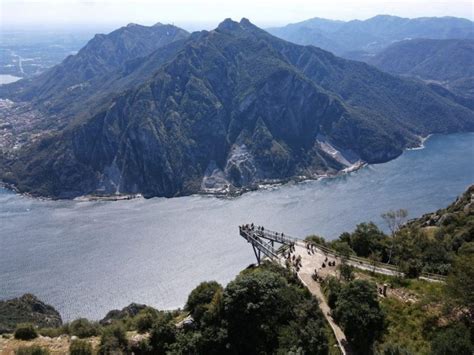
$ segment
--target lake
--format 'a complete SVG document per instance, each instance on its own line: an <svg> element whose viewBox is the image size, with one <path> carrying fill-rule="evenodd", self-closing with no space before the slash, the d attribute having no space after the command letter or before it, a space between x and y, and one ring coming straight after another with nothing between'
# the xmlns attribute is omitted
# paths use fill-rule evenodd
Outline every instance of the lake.
<svg viewBox="0 0 474 355"><path fill-rule="evenodd" d="M355 172L338 177L287 185L248 193L236 198L228 199L205 196L193 196L169 199L159 198L109 202L48 201L33 199L0 189L0 299L12 298L28 292L51 304L68 320L81 316L93 319L102 318L108 310L124 307L132 302L144 303L162 309L171 309L183 306L190 291L203 280L216 280L224 284L233 279L238 272L254 261L252 249L238 234L238 224L254 222L286 234L303 237L312 233L322 235L329 239L336 238L341 232L352 230L357 223L372 220L382 226L380 214L390 209L407 208L411 218L446 206L474 182L474 133L430 137L425 143L425 149L410 150L391 162L365 167Z"/></svg>
<svg viewBox="0 0 474 355"><path fill-rule="evenodd" d="M8 84L19 80L23 78L20 77L17 77L12 75L6 74L0 74L0 85L4 84Z"/></svg>

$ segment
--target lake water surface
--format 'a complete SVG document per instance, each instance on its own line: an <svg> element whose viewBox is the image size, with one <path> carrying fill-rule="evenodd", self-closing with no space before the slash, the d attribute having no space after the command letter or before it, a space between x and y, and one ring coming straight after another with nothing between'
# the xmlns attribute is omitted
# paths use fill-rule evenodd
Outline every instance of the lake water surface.
<svg viewBox="0 0 474 355"><path fill-rule="evenodd" d="M21 79L21 77L17 77L12 75L6 74L0 74L0 85L4 84L8 84L19 80Z"/></svg>
<svg viewBox="0 0 474 355"><path fill-rule="evenodd" d="M0 189L0 299L12 298L27 292L33 293L58 309L66 321L80 316L95 319L102 318L108 310L123 307L132 302L144 303L163 309L182 307L189 292L202 280L216 280L224 284L233 279L238 272L254 261L252 249L238 234L238 224L254 222L275 230L302 237L312 233L320 234L330 239L354 228L357 223L371 220L381 224L380 214L390 209L407 208L411 218L445 206L474 182L474 133L443 136L434 136L425 143L426 149L406 151L400 158L384 164L369 166L344 176L297 184L290 184L269 190L254 191L233 199L196 196L168 199L160 198L113 202L44 201L28 198Z"/></svg>

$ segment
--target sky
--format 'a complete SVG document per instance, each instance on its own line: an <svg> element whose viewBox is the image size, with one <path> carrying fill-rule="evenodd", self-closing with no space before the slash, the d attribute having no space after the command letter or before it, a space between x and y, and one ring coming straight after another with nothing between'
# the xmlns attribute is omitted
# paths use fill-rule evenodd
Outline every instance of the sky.
<svg viewBox="0 0 474 355"><path fill-rule="evenodd" d="M213 28L225 18L231 17L235 20L246 17L259 26L265 27L288 24L314 17L345 20L369 18L378 14L387 14L405 17L440 16L453 16L474 19L474 2L470 0L401 0L395 1L373 0L240 0L233 1L222 0L0 0L0 12L2 27L38 26L61 27L82 25L111 27L133 22L148 25L158 22L175 24L191 30Z"/></svg>

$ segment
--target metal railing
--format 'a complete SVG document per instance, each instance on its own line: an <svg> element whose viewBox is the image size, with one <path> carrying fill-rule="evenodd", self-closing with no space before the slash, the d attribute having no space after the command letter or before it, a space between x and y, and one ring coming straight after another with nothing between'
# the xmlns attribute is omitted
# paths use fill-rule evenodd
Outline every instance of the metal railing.
<svg viewBox="0 0 474 355"><path fill-rule="evenodd" d="M247 230L259 238L263 238L271 241L286 245L296 244L299 245L306 245L306 243L310 243L322 251L326 254L341 258L344 257L353 262L361 264L365 267L382 269L402 276L404 274L400 272L398 267L394 265L380 262L361 257L351 255L347 256L340 253L335 250L324 245L313 241L308 241L285 234L266 229L262 226L251 225L252 227ZM446 277L444 275L422 272L419 276L430 280L445 281ZM274 250L272 246L266 246L261 242L263 248L271 248L271 252L263 253L272 259L278 257L278 252ZM273 253L271 258L268 253Z"/></svg>

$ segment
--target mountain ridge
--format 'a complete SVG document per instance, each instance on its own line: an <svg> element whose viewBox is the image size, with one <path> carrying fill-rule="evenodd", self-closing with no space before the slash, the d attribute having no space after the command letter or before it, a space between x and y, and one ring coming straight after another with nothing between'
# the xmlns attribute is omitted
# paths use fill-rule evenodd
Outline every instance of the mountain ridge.
<svg viewBox="0 0 474 355"><path fill-rule="evenodd" d="M311 44L329 51L348 59L357 59L378 52L394 42L410 38L430 38L437 39L460 38L474 38L473 22L467 19L454 17L436 17L406 18L388 15L378 15L366 20L337 21L317 18L311 19L281 27L275 27L267 29L270 33L283 39L305 45Z"/></svg>
<svg viewBox="0 0 474 355"><path fill-rule="evenodd" d="M474 40L466 39L446 39L442 40L428 39L414 39L395 43L373 57L368 58L367 62L387 72L399 75L410 76L437 83L460 95L474 97Z"/></svg>
<svg viewBox="0 0 474 355"><path fill-rule="evenodd" d="M347 161L383 162L398 156L404 148L416 145L421 135L474 129L473 111L438 94L423 84L393 77L362 63L347 61L315 47L304 47L280 40L255 26L246 19L237 22L227 19L214 30L194 34L173 52L170 59L161 63L147 80L117 95L106 105L101 105L92 116L74 120L66 129L22 149L14 159L4 159L2 179L28 193L64 198L70 198L86 194L143 193L146 197L159 196L169 197L199 192L245 188L266 181L279 181L298 176L315 177L325 173L333 174L347 167ZM160 54L160 50L139 60L143 63ZM334 150L343 153L344 161L333 154Z"/></svg>

